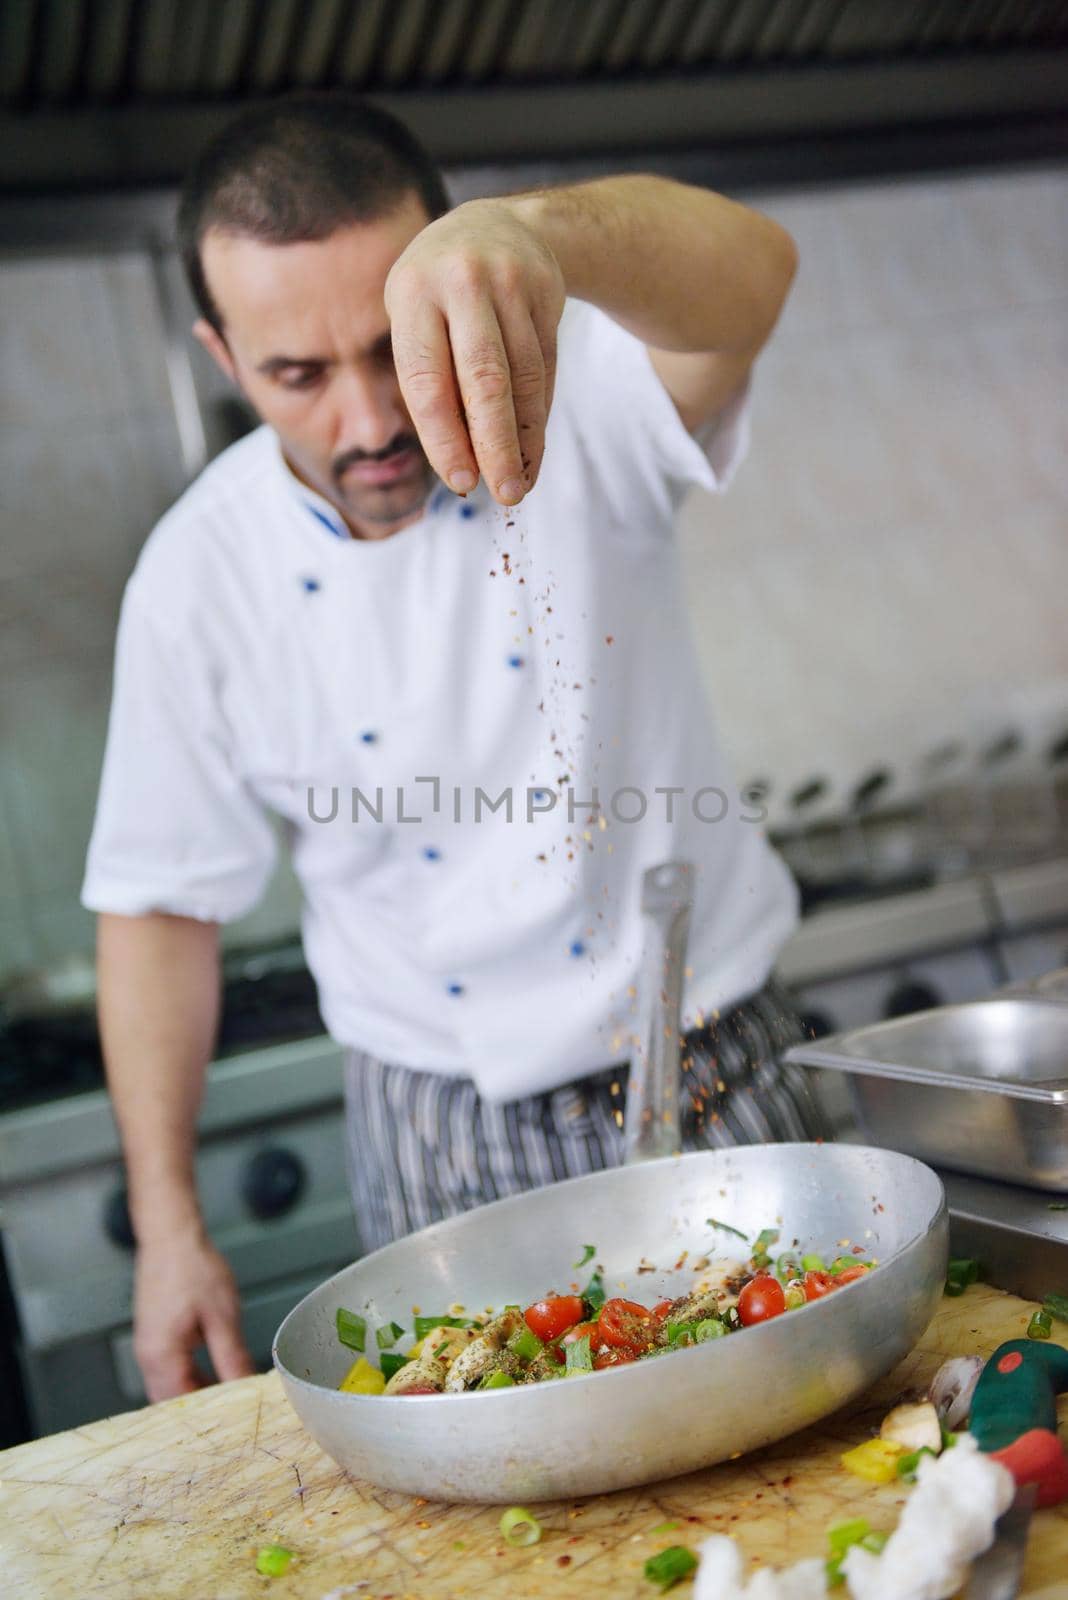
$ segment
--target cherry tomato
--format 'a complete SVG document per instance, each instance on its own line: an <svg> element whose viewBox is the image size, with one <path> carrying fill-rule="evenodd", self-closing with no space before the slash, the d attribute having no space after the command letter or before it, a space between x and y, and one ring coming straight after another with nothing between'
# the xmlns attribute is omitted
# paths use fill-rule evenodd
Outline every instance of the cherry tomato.
<svg viewBox="0 0 1068 1600"><path fill-rule="evenodd" d="M601 1340L605 1345L626 1350L636 1354L645 1349L651 1344L658 1320L649 1308L620 1298L606 1300L600 1312L598 1323Z"/></svg>
<svg viewBox="0 0 1068 1600"><path fill-rule="evenodd" d="M812 1301L823 1297L832 1291L835 1286L835 1278L825 1272L812 1270L807 1272L803 1280L803 1287L807 1301Z"/></svg>
<svg viewBox="0 0 1068 1600"><path fill-rule="evenodd" d="M652 1308L652 1315L661 1321L665 1318L673 1303L673 1301L665 1299Z"/></svg>
<svg viewBox="0 0 1068 1600"><path fill-rule="evenodd" d="M584 1309L582 1299L576 1295L551 1296L528 1307L524 1313L525 1321L532 1332L545 1343L551 1342L582 1319Z"/></svg>
<svg viewBox="0 0 1068 1600"><path fill-rule="evenodd" d="M595 1350L601 1344L601 1337L598 1323L590 1321L585 1321L576 1324L565 1332L558 1341L559 1346L566 1346L576 1342L586 1336L590 1336L591 1350Z"/></svg>
<svg viewBox="0 0 1068 1600"><path fill-rule="evenodd" d="M742 1289L738 1302L739 1317L743 1325L751 1326L783 1313L785 1309L785 1295L782 1285L769 1274L758 1274Z"/></svg>
<svg viewBox="0 0 1068 1600"><path fill-rule="evenodd" d="M636 1353L624 1348L604 1348L593 1355L593 1369L599 1371L612 1367L635 1362L638 1358Z"/></svg>
<svg viewBox="0 0 1068 1600"><path fill-rule="evenodd" d="M866 1276L870 1269L859 1264L848 1268L833 1276L832 1286L837 1288Z"/></svg>

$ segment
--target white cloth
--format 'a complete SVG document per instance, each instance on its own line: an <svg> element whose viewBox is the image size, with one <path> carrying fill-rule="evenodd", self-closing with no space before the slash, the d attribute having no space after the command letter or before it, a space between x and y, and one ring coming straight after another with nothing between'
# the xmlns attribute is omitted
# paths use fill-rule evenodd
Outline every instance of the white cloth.
<svg viewBox="0 0 1068 1600"><path fill-rule="evenodd" d="M723 489L747 447L747 402L740 396L701 445L685 431L641 344L593 307L570 302L561 323L558 374L542 475L521 508L505 513L481 489L464 503L439 487L419 522L380 542L350 539L335 510L292 477L272 431L260 429L215 460L152 532L128 586L120 621L111 725L82 902L91 909L134 915L156 910L225 922L248 912L262 892L274 861L269 811L284 818L304 896L303 939L328 1028L339 1041L400 1064L473 1076L482 1094L497 1101L544 1090L628 1055L642 933L639 899L642 869L670 857L699 865L684 1006L689 1019L757 991L796 920L795 886L732 785L701 687L672 535L674 508L688 484ZM510 788L514 808L474 818L478 788L493 800ZM581 808L598 789L604 828ZM382 814L378 822L352 794L355 788Z"/></svg>

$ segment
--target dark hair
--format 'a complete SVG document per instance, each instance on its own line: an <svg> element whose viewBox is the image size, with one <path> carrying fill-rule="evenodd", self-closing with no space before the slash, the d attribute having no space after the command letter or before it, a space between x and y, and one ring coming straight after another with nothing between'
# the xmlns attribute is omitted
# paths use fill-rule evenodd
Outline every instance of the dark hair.
<svg viewBox="0 0 1068 1600"><path fill-rule="evenodd" d="M377 220L389 214L407 193L418 195L432 220L450 206L440 171L409 130L391 115L347 91L303 92L285 95L236 117L204 150L183 185L178 212L178 236L182 258L195 301L202 315L221 333L223 323L208 286L201 257L202 240L211 228L275 244L323 240L345 224Z"/></svg>

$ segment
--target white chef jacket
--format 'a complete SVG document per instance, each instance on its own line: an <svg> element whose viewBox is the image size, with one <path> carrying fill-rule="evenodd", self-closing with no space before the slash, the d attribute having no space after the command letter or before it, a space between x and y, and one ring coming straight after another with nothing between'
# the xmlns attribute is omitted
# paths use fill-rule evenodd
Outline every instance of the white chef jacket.
<svg viewBox="0 0 1068 1600"><path fill-rule="evenodd" d="M644 868L673 857L698 866L683 1009L687 1022L757 991L797 918L795 885L732 783L704 695L689 630L672 520L687 486L724 489L747 446L747 401L739 397L701 444L686 432L642 345L596 308L569 301L560 325L557 381L540 480L519 508L505 512L481 488L463 501L439 486L419 521L380 542L352 539L334 508L294 478L271 429L256 430L216 459L153 530L129 582L120 619L109 736L82 900L91 909L129 915L160 911L223 923L249 911L263 891L275 858L270 812L283 818L304 897L302 938L332 1036L396 1064L473 1077L483 1095L500 1101L547 1089L630 1055L642 930L639 885Z"/></svg>

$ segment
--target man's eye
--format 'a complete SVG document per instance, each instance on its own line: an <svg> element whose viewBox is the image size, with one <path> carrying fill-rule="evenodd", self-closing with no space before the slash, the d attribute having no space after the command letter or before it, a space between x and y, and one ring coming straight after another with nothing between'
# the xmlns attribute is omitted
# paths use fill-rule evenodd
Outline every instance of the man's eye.
<svg viewBox="0 0 1068 1600"><path fill-rule="evenodd" d="M291 390L305 390L314 386L322 379L322 370L317 368L297 368L283 371L279 375L279 381L284 388Z"/></svg>

